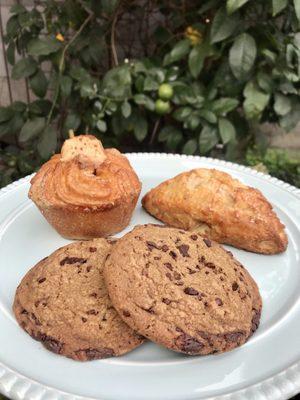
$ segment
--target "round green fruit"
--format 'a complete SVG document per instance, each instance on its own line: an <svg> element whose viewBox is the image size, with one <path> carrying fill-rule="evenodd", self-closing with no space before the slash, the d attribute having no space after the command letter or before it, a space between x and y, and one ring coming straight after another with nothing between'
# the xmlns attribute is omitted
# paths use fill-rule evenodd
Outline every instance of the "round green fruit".
<svg viewBox="0 0 300 400"><path fill-rule="evenodd" d="M158 91L159 97L163 100L170 100L173 96L174 93L173 88L170 84L165 83L160 85Z"/></svg>
<svg viewBox="0 0 300 400"><path fill-rule="evenodd" d="M157 99L155 103L155 109L156 113L163 115L169 113L171 110L170 102L168 101L164 101L160 99Z"/></svg>

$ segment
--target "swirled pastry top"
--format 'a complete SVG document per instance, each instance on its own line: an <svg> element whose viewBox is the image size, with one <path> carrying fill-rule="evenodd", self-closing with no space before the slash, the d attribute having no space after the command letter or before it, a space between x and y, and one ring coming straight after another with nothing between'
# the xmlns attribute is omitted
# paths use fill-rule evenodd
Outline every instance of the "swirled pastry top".
<svg viewBox="0 0 300 400"><path fill-rule="evenodd" d="M80 208L103 209L109 209L117 205L125 199L132 198L136 198L140 190L140 183L137 176L126 157L121 154L117 149L103 149L101 142L93 136L87 135L83 135L67 140L63 146L61 154L56 154L47 162L43 165L31 181L31 187L29 193L29 197L35 201L38 205L64 207L64 206Z"/></svg>

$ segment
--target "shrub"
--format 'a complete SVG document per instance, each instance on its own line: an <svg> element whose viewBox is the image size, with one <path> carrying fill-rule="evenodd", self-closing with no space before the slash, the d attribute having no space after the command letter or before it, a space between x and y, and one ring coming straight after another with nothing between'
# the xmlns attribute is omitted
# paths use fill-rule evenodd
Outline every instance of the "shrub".
<svg viewBox="0 0 300 400"><path fill-rule="evenodd" d="M166 151L208 155L243 162L248 147L253 145L257 139L253 127L258 123L266 121L278 123L288 131L300 120L299 82L300 76L300 0L233 0L169 1L67 0L63 2L48 0L28 9L20 5L13 6L6 30L7 57L12 66L12 79L26 78L36 98L27 104L18 101L5 108L0 108L0 126L1 150L0 173L2 185L33 170L60 148L70 128L79 133L88 132L100 137L106 146L116 146L126 151L139 150Z"/></svg>

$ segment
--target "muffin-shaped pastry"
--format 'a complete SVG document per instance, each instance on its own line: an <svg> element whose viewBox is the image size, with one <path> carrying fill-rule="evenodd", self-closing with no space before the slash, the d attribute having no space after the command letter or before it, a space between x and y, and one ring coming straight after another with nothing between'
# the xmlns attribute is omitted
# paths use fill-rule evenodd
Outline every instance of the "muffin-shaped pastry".
<svg viewBox="0 0 300 400"><path fill-rule="evenodd" d="M115 149L104 149L100 141L91 135L82 135L66 140L60 154L55 155L43 165L31 181L29 196L35 203L49 223L64 237L74 239L87 239L106 236L116 233L122 230L128 225L141 190L141 183L126 157Z"/></svg>

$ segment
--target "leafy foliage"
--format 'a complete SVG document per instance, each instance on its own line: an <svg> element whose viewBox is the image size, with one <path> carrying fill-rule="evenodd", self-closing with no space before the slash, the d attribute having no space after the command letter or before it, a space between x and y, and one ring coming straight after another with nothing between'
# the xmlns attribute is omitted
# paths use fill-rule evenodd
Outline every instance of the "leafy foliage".
<svg viewBox="0 0 300 400"><path fill-rule="evenodd" d="M78 133L89 132L99 137L106 146L117 146L123 150L161 150L191 154L205 154L242 162L248 147L254 145L256 138L251 127L255 124L267 121L279 124L288 131L300 121L299 83L300 79L300 0L212 0L185 2L178 0L167 2L68 0L64 1L50 0L45 2L37 1L31 10L14 4L6 28L6 48L8 60L12 67L12 79L26 79L34 96L29 104L17 101L8 107L0 107L0 184L4 185L16 178L31 172L58 150L71 129Z"/></svg>

